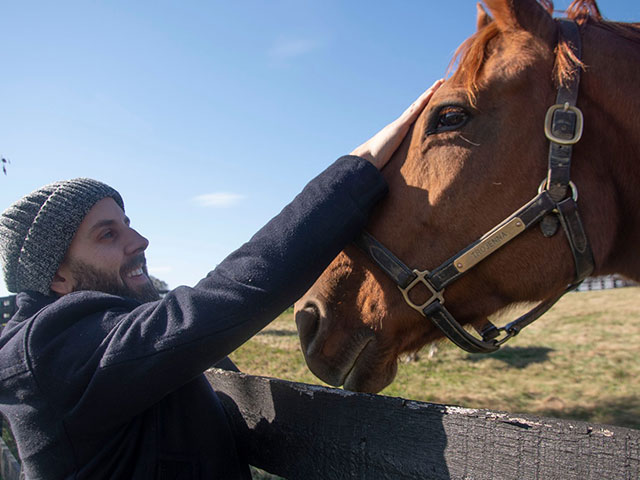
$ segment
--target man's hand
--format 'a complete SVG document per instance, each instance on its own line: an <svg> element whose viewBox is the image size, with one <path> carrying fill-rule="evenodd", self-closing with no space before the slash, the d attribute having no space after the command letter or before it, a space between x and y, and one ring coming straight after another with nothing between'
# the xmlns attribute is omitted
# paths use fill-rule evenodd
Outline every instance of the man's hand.
<svg viewBox="0 0 640 480"><path fill-rule="evenodd" d="M386 164L402 142L408 131L410 126L417 118L426 106L434 93L445 80L438 80L427 90L397 119L385 127L369 140L355 149L351 154L358 156L368 160L380 169Z"/></svg>

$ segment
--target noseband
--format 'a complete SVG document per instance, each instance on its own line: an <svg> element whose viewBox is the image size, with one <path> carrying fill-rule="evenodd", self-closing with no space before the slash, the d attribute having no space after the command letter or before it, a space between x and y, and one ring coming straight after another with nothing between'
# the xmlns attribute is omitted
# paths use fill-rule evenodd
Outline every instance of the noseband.
<svg viewBox="0 0 640 480"><path fill-rule="evenodd" d="M461 348L472 353L487 353L495 351L504 343L551 308L564 294L576 288L594 269L593 255L577 209L578 190L570 179L571 147L581 139L583 120L582 112L576 107L580 77L580 72L578 67L568 85L561 85L557 93L556 104L548 109L543 130L550 142L547 177L543 180L535 197L505 220L432 271L411 269L366 231L356 240L356 244L397 284L406 302L436 325L448 338ZM567 237L575 263L575 279L558 295L540 303L527 313L503 327L497 327L489 321L477 330L481 338L472 335L458 323L444 305L444 289L481 261L536 224L540 224L544 237L553 237L561 224ZM561 41L565 41L577 58L581 58L581 42L578 27L574 21L559 19ZM419 305L412 301L409 294L420 283L432 294L427 301Z"/></svg>

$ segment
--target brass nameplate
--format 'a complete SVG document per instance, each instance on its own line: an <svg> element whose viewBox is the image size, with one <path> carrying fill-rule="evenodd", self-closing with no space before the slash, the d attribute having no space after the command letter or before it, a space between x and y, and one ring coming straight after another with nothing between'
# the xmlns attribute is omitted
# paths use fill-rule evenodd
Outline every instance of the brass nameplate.
<svg viewBox="0 0 640 480"><path fill-rule="evenodd" d="M454 261L455 268L460 272L466 271L503 246L512 239L526 229L523 221L516 217L511 220L496 230L485 235L480 239L479 243L463 254Z"/></svg>

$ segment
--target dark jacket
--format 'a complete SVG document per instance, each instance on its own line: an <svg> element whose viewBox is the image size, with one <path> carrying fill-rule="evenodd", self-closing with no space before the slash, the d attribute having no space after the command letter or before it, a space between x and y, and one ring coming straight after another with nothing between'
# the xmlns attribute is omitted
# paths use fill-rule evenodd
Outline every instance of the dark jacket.
<svg viewBox="0 0 640 480"><path fill-rule="evenodd" d="M335 256L364 227L370 210L387 189L382 177L372 165L356 157L343 157L307 185L293 202L193 288L181 287L171 291L160 301L142 304L130 299L90 291L76 292L57 299L26 291L18 296L19 309L0 336L0 410L10 420L27 479L205 479L250 478L247 466L238 455L229 423L219 400L201 373L243 344L304 293Z"/></svg>

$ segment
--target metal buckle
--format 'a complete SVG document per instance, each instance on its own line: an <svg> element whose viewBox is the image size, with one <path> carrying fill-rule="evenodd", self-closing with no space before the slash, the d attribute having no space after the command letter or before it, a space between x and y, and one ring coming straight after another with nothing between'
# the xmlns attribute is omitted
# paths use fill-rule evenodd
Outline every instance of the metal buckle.
<svg viewBox="0 0 640 480"><path fill-rule="evenodd" d="M577 187L573 181L569 181L568 186L570 187L571 191L571 196L575 203L578 199L578 191ZM542 193L543 191L547 189L547 178L545 178L540 184L538 190L538 194Z"/></svg>
<svg viewBox="0 0 640 480"><path fill-rule="evenodd" d="M407 304L424 315L423 311L425 308L436 300L439 300L441 304L444 304L443 291L444 290L436 291L426 277L431 273L427 270L421 271L414 269L413 272L417 277L404 288L398 285L399 288ZM431 293L431 298L421 305L415 304L409 297L409 291L419 283L423 283Z"/></svg>
<svg viewBox="0 0 640 480"><path fill-rule="evenodd" d="M545 117L544 128L545 136L551 141L563 145L573 145L579 141L583 132L583 115L580 109L574 106L570 106L568 102L564 104L556 104L549 107ZM566 139L555 136L552 132L553 117L555 112L560 110L573 112L576 116L576 124L572 138Z"/></svg>
<svg viewBox="0 0 640 480"><path fill-rule="evenodd" d="M504 332L505 336L498 340L498 339L494 340L496 346L500 346L510 339L515 336L519 333L519 330L517 330L509 329L507 324L507 326L501 327L497 327L498 331L500 332Z"/></svg>

